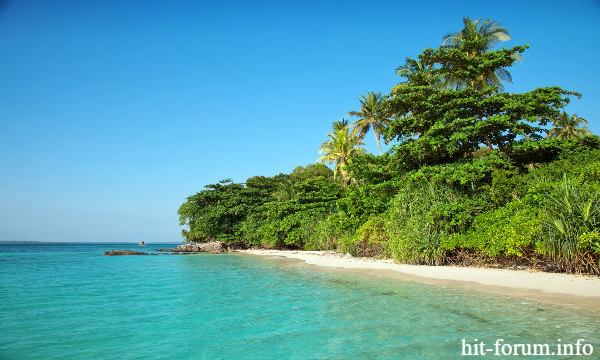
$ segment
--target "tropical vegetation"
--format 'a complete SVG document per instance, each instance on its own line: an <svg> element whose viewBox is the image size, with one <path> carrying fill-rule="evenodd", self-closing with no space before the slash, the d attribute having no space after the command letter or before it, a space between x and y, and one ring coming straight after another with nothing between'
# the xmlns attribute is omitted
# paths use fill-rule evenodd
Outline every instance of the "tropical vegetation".
<svg viewBox="0 0 600 360"><path fill-rule="evenodd" d="M363 140L367 132L372 129L375 136L376 142L381 155L383 153L380 144L380 139L383 131L390 121L385 116L383 105L383 98L381 92L368 92L366 96L361 93L361 98L358 98L361 105L360 111L351 111L346 115L361 118L352 123L353 128L352 135L357 137L359 141Z"/></svg>
<svg viewBox="0 0 600 360"><path fill-rule="evenodd" d="M566 139L579 138L583 138L586 136L591 135L590 131L584 127L587 126L587 121L583 118L579 117L575 114L569 116L567 112L563 110L559 115L555 117L553 124L554 127L549 130L547 136L550 138ZM585 126L580 128L580 124L581 125Z"/></svg>
<svg viewBox="0 0 600 360"><path fill-rule="evenodd" d="M196 242L219 240L273 248L336 250L358 256L387 257L403 263L437 265L452 264L534 268L552 271L600 274L600 139L585 128L587 121L564 110L579 93L556 86L536 88L522 93L512 93L504 86L513 80L509 71L529 48L526 44L498 50L497 45L510 39L507 29L492 20L463 18L463 29L446 35L440 47L426 49L397 68L395 73L403 78L387 95L370 91L359 97L360 109L346 114L358 119L351 123L345 120L336 121L320 149L321 156L316 163L270 177L255 176L239 184L227 178L187 198L178 211L185 241ZM366 153L363 141L370 130L374 133L379 155ZM391 146L387 152L381 151L380 137Z"/></svg>
<svg viewBox="0 0 600 360"><path fill-rule="evenodd" d="M361 138L350 131L348 122L344 120L333 122L333 132L328 134L329 139L322 144L319 153L325 154L316 161L318 162L335 164L333 176L335 180L339 174L341 183L346 185L350 180L347 174L346 168L350 163L352 158L365 153L364 144Z"/></svg>

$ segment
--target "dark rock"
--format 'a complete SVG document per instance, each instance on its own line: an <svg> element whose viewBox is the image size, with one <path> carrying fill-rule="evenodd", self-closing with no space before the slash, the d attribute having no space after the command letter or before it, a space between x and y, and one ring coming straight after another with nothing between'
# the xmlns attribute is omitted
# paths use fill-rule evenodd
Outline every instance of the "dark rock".
<svg viewBox="0 0 600 360"><path fill-rule="evenodd" d="M184 253L201 252L208 252L213 254L231 251L230 249L230 245L224 242L216 241L205 243L193 243L183 244L171 249L159 249L156 251L169 252L180 252ZM239 246L234 249L240 248Z"/></svg>
<svg viewBox="0 0 600 360"><path fill-rule="evenodd" d="M157 254L152 254L141 252L134 251L128 250L111 250L107 252L104 252L104 255L112 255L110 256L117 255L155 255Z"/></svg>
<svg viewBox="0 0 600 360"><path fill-rule="evenodd" d="M230 243L229 242L227 251L230 252L238 250L245 250L249 248L248 244L243 242L239 242L237 243Z"/></svg>

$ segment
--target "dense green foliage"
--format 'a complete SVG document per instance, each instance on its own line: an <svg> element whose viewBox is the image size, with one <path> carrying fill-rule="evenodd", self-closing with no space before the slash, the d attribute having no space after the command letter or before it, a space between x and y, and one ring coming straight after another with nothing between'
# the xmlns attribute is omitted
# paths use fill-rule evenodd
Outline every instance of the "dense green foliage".
<svg viewBox="0 0 600 360"><path fill-rule="evenodd" d="M256 176L248 179L245 184L233 183L231 179L223 180L217 184L207 185L204 190L190 197L179 209L180 225L187 225L190 229L181 231L186 241L197 241L201 242L213 240L232 241L248 241L252 243L273 246L303 247L306 236L302 225L332 211L340 192L339 185L334 182L332 170L321 164L313 164L305 167L298 167L289 174L282 174L272 177Z"/></svg>
<svg viewBox="0 0 600 360"><path fill-rule="evenodd" d="M543 264L543 269L600 274L600 139L581 126L588 121L562 111L572 97L581 95L556 86L541 88L518 94L506 92L501 82L513 81L509 70L527 49L527 45L493 50L495 45L509 39L508 31L495 22L465 18L463 30L446 35L444 47L425 50L396 69L404 79L387 95L370 92L360 98L361 110L348 114L360 118L355 122L337 121L322 146L320 162L334 164L334 172L321 163L297 168L293 172L272 177L256 176L241 184L225 179L188 198L179 210L181 224L189 227L181 233L187 241L240 241L267 247L319 250L332 249L360 256L390 257L400 262L433 265L477 261L492 265L501 260L505 264ZM386 142L395 142L389 151L378 156L364 152L362 140L372 129L378 144L381 132Z"/></svg>

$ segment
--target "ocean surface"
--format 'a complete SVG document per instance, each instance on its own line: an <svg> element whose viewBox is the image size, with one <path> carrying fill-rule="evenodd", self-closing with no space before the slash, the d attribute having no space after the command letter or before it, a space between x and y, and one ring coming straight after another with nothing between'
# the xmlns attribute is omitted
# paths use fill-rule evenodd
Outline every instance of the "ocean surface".
<svg viewBox="0 0 600 360"><path fill-rule="evenodd" d="M575 358L600 359L600 318L594 314L507 297L448 287L421 284L341 271L314 268L299 262L236 254L168 256L103 256L103 252L113 249L128 249L150 252L159 248L175 246L154 244L141 248L134 244L4 244L0 245L0 360L41 359L413 359L458 359L463 351L462 339L467 344L484 341L485 347L492 349L497 339L503 339L505 344L548 344L552 352L558 343L575 343L579 338L594 347L594 355ZM507 358L487 352L484 358ZM555 356L551 359L574 358Z"/></svg>

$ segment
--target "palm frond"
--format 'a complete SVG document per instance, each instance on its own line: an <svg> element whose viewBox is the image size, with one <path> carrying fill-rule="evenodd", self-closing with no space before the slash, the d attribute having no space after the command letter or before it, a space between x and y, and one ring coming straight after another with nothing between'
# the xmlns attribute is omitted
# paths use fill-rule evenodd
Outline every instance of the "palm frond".
<svg viewBox="0 0 600 360"><path fill-rule="evenodd" d="M463 28L459 31L450 33L443 37L443 45L451 47L458 47L467 42L476 42L477 46L474 54L481 54L491 49L500 43L511 39L509 32L498 23L489 19L479 19L473 20L469 17L463 17ZM477 89L489 85L496 85L500 91L503 91L502 81L512 83L512 75L505 69L500 69L493 73L485 74L485 81L470 79L444 79L444 85L448 88L458 89L470 86L475 81ZM514 57L520 60L520 55Z"/></svg>
<svg viewBox="0 0 600 360"><path fill-rule="evenodd" d="M512 76L510 72L503 68L500 68L495 71L495 74L498 78L499 79L508 83L512 83Z"/></svg>
<svg viewBox="0 0 600 360"><path fill-rule="evenodd" d="M343 167L351 162L351 158L366 152L361 146L365 146L363 142L355 136L351 135L349 127L346 125L336 130L332 133L328 133L329 139L322 144L319 153L324 155L316 160L319 162L331 164L335 163L334 170L334 178L336 178L339 173L344 181L349 180Z"/></svg>
<svg viewBox="0 0 600 360"><path fill-rule="evenodd" d="M563 139L578 138L582 138L592 134L591 130L586 129L587 121L583 118L578 117L575 113L570 117L567 112L563 110L558 116L554 118L553 124L553 128L548 130L548 137L551 138ZM584 127L580 127L580 124L584 125Z"/></svg>

